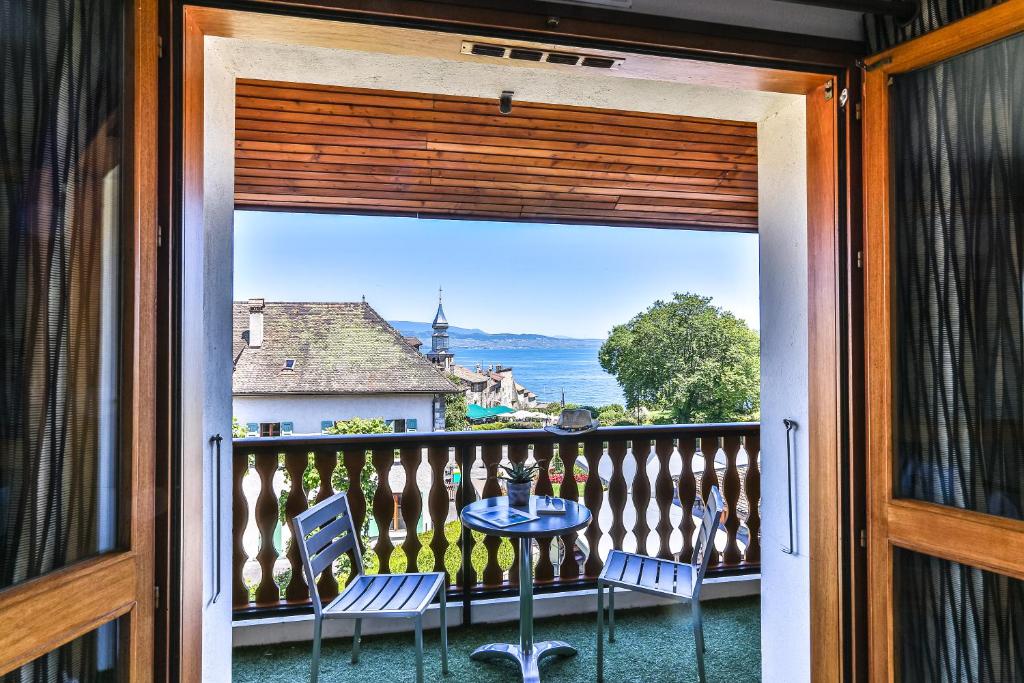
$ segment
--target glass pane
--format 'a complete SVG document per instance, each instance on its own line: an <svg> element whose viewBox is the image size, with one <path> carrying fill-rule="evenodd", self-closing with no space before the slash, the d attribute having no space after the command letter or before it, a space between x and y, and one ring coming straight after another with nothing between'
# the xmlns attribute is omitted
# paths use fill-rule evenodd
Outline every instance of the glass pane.
<svg viewBox="0 0 1024 683"><path fill-rule="evenodd" d="M1024 582L968 566L902 549L896 549L894 559L896 632L895 653L899 681L942 683L1001 683L1024 680Z"/></svg>
<svg viewBox="0 0 1024 683"><path fill-rule="evenodd" d="M895 77L891 87L893 275L894 319L894 450L896 495L1018 519L1024 518L1024 159L1024 38L1021 34L921 70Z"/></svg>
<svg viewBox="0 0 1024 683"><path fill-rule="evenodd" d="M73 681L77 683L104 683L117 681L118 633L118 621L113 621L105 624L98 629L82 636L2 677L2 683L67 683Z"/></svg>
<svg viewBox="0 0 1024 683"><path fill-rule="evenodd" d="M116 540L116 473L118 425L118 244L121 221L123 3L118 0L38 0L31 2L0 2L0 465L0 589L114 547Z"/></svg>

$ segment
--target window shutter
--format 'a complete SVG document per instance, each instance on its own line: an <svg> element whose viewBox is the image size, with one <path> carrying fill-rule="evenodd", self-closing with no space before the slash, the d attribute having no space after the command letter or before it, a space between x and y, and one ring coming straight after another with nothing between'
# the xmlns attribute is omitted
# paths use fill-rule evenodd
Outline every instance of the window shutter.
<svg viewBox="0 0 1024 683"><path fill-rule="evenodd" d="M325 433L331 428L335 425L335 422L331 420L321 420L321 434Z"/></svg>
<svg viewBox="0 0 1024 683"><path fill-rule="evenodd" d="M281 422L281 431L282 435L293 435L293 422Z"/></svg>
<svg viewBox="0 0 1024 683"><path fill-rule="evenodd" d="M259 423L246 423L247 436L259 436Z"/></svg>
<svg viewBox="0 0 1024 683"><path fill-rule="evenodd" d="M417 419L408 419L406 422L406 432L417 432Z"/></svg>

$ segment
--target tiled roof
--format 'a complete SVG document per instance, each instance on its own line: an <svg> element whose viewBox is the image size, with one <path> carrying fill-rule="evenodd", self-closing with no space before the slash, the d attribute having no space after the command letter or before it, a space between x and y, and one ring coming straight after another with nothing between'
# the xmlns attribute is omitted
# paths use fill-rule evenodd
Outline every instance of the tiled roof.
<svg viewBox="0 0 1024 683"><path fill-rule="evenodd" d="M453 365L451 371L460 380L470 383L481 383L487 381L487 376L460 365Z"/></svg>
<svg viewBox="0 0 1024 683"><path fill-rule="evenodd" d="M248 348L249 308L247 302L235 302L233 309L233 347L236 357L232 391L237 394L291 393L295 394L434 393L454 392L459 390L366 303L288 303L266 302L263 314L263 345L259 348ZM284 370L286 358L295 360L293 370Z"/></svg>

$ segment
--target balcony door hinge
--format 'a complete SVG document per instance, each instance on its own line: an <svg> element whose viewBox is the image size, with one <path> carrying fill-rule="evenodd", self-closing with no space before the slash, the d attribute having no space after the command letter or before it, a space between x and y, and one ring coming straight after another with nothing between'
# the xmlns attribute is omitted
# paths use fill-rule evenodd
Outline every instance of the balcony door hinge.
<svg viewBox="0 0 1024 683"><path fill-rule="evenodd" d="M834 90L834 86L833 81L829 80L825 85L824 94L824 100L829 101L833 98Z"/></svg>
<svg viewBox="0 0 1024 683"><path fill-rule="evenodd" d="M861 528L859 535L859 543L861 548L867 548L867 543L866 530Z"/></svg>
<svg viewBox="0 0 1024 683"><path fill-rule="evenodd" d="M854 106L854 118L859 121L861 118L862 106L860 102L856 102Z"/></svg>
<svg viewBox="0 0 1024 683"><path fill-rule="evenodd" d="M163 246L162 245L162 226L158 224L157 229L157 244L158 248Z"/></svg>
<svg viewBox="0 0 1024 683"><path fill-rule="evenodd" d="M160 609L160 588L157 584L154 587L154 610Z"/></svg>
<svg viewBox="0 0 1024 683"><path fill-rule="evenodd" d="M856 253L856 267L859 269L863 268L863 253L860 249Z"/></svg>
<svg viewBox="0 0 1024 683"><path fill-rule="evenodd" d="M161 36L157 36L157 43L158 59L162 59L164 54L163 51L163 40Z"/></svg>

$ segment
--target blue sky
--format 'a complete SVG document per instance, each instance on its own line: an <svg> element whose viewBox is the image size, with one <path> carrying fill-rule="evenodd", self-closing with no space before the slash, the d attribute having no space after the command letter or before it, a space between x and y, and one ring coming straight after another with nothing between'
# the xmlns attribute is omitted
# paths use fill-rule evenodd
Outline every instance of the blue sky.
<svg viewBox="0 0 1024 683"><path fill-rule="evenodd" d="M358 301L362 296L388 320L431 320L436 308L438 286L443 286L445 310L452 325L480 328L488 332L513 332L604 338L613 325L625 322L659 298L666 299L675 291L700 293L759 328L757 235L693 231L287 213L238 211L235 216L234 300L260 296L272 301Z"/></svg>

